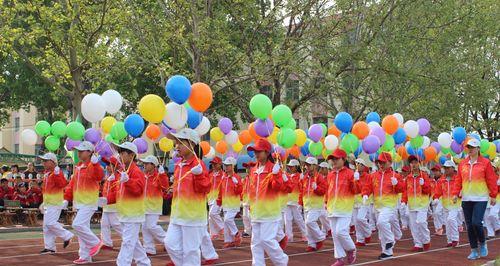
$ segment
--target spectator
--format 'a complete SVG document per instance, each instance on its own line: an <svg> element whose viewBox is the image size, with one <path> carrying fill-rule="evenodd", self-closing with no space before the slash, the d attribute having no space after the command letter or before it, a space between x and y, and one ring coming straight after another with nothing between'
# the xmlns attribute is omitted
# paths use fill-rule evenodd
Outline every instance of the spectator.
<svg viewBox="0 0 500 266"><path fill-rule="evenodd" d="M69 164L67 165L66 166L65 170L63 170L64 176L67 177L65 178L69 180L71 177L73 173L72 174L73 170L73 166Z"/></svg>
<svg viewBox="0 0 500 266"><path fill-rule="evenodd" d="M11 172L9 171L9 167L7 165L3 165L1 169L2 169L2 178L11 178Z"/></svg>
<svg viewBox="0 0 500 266"><path fill-rule="evenodd" d="M24 178L21 175L20 171L19 173L19 166L16 164L12 165L11 166L11 170L12 176L13 178L17 178L18 176Z"/></svg>
<svg viewBox="0 0 500 266"><path fill-rule="evenodd" d="M0 197L1 199L12 200L14 192L14 189L8 185L8 181L6 178L2 178L0 181Z"/></svg>
<svg viewBox="0 0 500 266"><path fill-rule="evenodd" d="M29 208L30 206L29 198L28 195L27 188L25 183L19 183L17 186L17 191L14 193L13 200L17 200L20 201L21 207L25 208Z"/></svg>
<svg viewBox="0 0 500 266"><path fill-rule="evenodd" d="M30 189L28 191L28 195L30 203L30 207L33 208L38 208L43 201L43 196L41 188L41 183L39 183L36 181L31 181L30 185Z"/></svg>
<svg viewBox="0 0 500 266"><path fill-rule="evenodd" d="M38 174L35 168L34 169L34 165L31 161L27 166L27 170L24 172L26 180L27 179L36 179Z"/></svg>

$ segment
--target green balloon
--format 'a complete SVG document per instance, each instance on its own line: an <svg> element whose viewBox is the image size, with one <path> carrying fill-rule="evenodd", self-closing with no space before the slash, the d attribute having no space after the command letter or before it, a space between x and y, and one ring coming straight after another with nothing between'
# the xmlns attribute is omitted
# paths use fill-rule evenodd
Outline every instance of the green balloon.
<svg viewBox="0 0 500 266"><path fill-rule="evenodd" d="M411 139L410 142L410 146L413 148L420 148L423 144L424 138L422 136L418 135L417 137Z"/></svg>
<svg viewBox="0 0 500 266"><path fill-rule="evenodd" d="M486 154L490 146L490 144L488 140L486 139L482 139L480 142L480 151L482 154Z"/></svg>
<svg viewBox="0 0 500 266"><path fill-rule="evenodd" d="M107 141L109 143L119 144L119 141L115 140L112 136L113 135L109 134L105 137L105 141Z"/></svg>
<svg viewBox="0 0 500 266"><path fill-rule="evenodd" d="M323 150L323 144L320 142L316 142L316 143L311 141L309 145L309 150L310 154L314 156L320 156Z"/></svg>
<svg viewBox="0 0 500 266"><path fill-rule="evenodd" d="M386 139L384 143L381 148L383 151L387 151L388 152L392 150L393 150L395 143L394 139L392 135L386 134Z"/></svg>
<svg viewBox="0 0 500 266"><path fill-rule="evenodd" d="M328 128L327 127L324 123L320 123L320 124L322 128L322 134L324 138L326 136L328 132Z"/></svg>
<svg viewBox="0 0 500 266"><path fill-rule="evenodd" d="M282 128L289 128L293 130L297 129L296 128L296 123L295 119L291 118L293 119L290 119L289 123Z"/></svg>
<svg viewBox="0 0 500 266"><path fill-rule="evenodd" d="M60 138L64 137L66 134L66 125L64 122L60 121L57 121L53 123L51 127L51 131L52 135L57 137Z"/></svg>
<svg viewBox="0 0 500 266"><path fill-rule="evenodd" d="M125 129L124 124L123 122L116 122L112 127L110 133L113 138L114 139L119 141L127 137L127 133Z"/></svg>
<svg viewBox="0 0 500 266"><path fill-rule="evenodd" d="M70 122L66 127L66 134L68 137L69 138L73 140L82 140L84 136L85 130L84 126L79 122L73 121L74 122Z"/></svg>
<svg viewBox="0 0 500 266"><path fill-rule="evenodd" d="M442 148L441 150L441 154L442 153L446 155L451 153L452 152L451 148Z"/></svg>
<svg viewBox="0 0 500 266"><path fill-rule="evenodd" d="M272 112L272 116L273 120L277 126L281 128L282 127L286 126L293 118L291 109L287 106L282 104L275 106Z"/></svg>
<svg viewBox="0 0 500 266"><path fill-rule="evenodd" d="M56 151L59 147L60 146L60 142L59 138L56 137L51 135L46 138L44 142L45 146L48 150L52 152Z"/></svg>
<svg viewBox="0 0 500 266"><path fill-rule="evenodd" d="M253 96L249 104L250 110L254 116L258 117L256 118L264 119L268 118L268 117L272 110L272 103L271 101L266 95L262 94L258 94L254 96Z"/></svg>
<svg viewBox="0 0 500 266"><path fill-rule="evenodd" d="M47 136L49 135L51 131L51 127L49 123L47 121L43 120L39 121L38 121L35 126L35 132L40 136Z"/></svg>
<svg viewBox="0 0 500 266"><path fill-rule="evenodd" d="M291 148L295 143L297 138L296 133L293 129L287 128L282 128L278 134L277 137L277 141L279 145L285 148Z"/></svg>
<svg viewBox="0 0 500 266"><path fill-rule="evenodd" d="M359 145L359 140L357 136L351 133L345 135L343 139L341 141L340 148L344 150L347 153L354 153L354 151L356 151Z"/></svg>

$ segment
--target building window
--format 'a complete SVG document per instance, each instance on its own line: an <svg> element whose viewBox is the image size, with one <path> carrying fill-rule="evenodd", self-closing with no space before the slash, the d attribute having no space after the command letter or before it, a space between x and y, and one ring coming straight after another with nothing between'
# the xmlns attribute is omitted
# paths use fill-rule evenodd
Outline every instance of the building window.
<svg viewBox="0 0 500 266"><path fill-rule="evenodd" d="M16 132L18 132L20 128L20 118L18 117L17 116L14 120L15 133Z"/></svg>
<svg viewBox="0 0 500 266"><path fill-rule="evenodd" d="M300 88L299 87L299 82L298 80L288 79L287 83L286 84L286 101L291 101L289 102L296 101L299 99Z"/></svg>
<svg viewBox="0 0 500 266"><path fill-rule="evenodd" d="M324 123L322 124L328 125L328 121L327 117L323 116L315 116L317 117L313 117L313 124Z"/></svg>
<svg viewBox="0 0 500 266"><path fill-rule="evenodd" d="M262 85L260 89L260 93L261 93L269 97L270 98L272 98L272 90L270 86L268 85Z"/></svg>
<svg viewBox="0 0 500 266"><path fill-rule="evenodd" d="M14 153L17 154L19 153L19 144L15 144L14 147Z"/></svg>

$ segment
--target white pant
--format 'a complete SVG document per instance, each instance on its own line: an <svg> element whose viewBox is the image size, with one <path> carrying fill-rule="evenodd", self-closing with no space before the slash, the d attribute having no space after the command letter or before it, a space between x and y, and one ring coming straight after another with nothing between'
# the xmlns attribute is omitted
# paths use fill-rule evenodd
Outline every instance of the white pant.
<svg viewBox="0 0 500 266"><path fill-rule="evenodd" d="M214 204L209 205L209 215L208 220L210 232L211 235L218 235L220 231L224 228L224 223L220 214L221 210L221 207L214 203Z"/></svg>
<svg viewBox="0 0 500 266"><path fill-rule="evenodd" d="M276 235L276 239L279 243L286 235L285 234L285 209L282 209L281 214L281 218L278 223L278 230Z"/></svg>
<svg viewBox="0 0 500 266"><path fill-rule="evenodd" d="M182 266L186 265L192 266L201 264L201 257L200 250L203 238L206 233L206 226L186 226L175 224L169 224L165 239L165 245L172 262L176 265Z"/></svg>
<svg viewBox="0 0 500 266"><path fill-rule="evenodd" d="M288 264L288 257L283 251L276 240L276 236L279 226L277 221L273 222L252 222L252 237L251 241L252 263L253 266L265 266L265 252L269 257L275 266L284 266Z"/></svg>
<svg viewBox="0 0 500 266"><path fill-rule="evenodd" d="M302 234L302 237L306 235L304 219L303 217L299 206L291 205L287 205L287 206L285 210L285 231L289 241L293 241L293 222L295 222Z"/></svg>
<svg viewBox="0 0 500 266"><path fill-rule="evenodd" d="M408 207L407 205L400 204L398 207L399 218L400 218L402 226L407 228L409 226L409 222Z"/></svg>
<svg viewBox="0 0 500 266"><path fill-rule="evenodd" d="M369 222L371 230L374 231L377 229L376 222L376 212L374 207L373 204L370 204L369 211Z"/></svg>
<svg viewBox="0 0 500 266"><path fill-rule="evenodd" d="M229 210L224 210L224 243L230 243L234 241L234 236L238 233L238 229L235 223L235 217L239 211L238 209L227 209Z"/></svg>
<svg viewBox="0 0 500 266"><path fill-rule="evenodd" d="M459 220L459 213L458 209L452 209L450 210L444 209L444 214L446 218L446 225L445 223L446 229L447 243L450 243L454 241L459 241L459 234L458 227L460 223Z"/></svg>
<svg viewBox="0 0 500 266"><path fill-rule="evenodd" d="M484 225L486 228L488 237L494 237L495 235L495 231L499 230L500 228L499 217L498 219L499 212L498 203L499 205L498 201L495 206L487 208L484 215Z"/></svg>
<svg viewBox="0 0 500 266"><path fill-rule="evenodd" d="M420 248L424 246L422 245L430 243L430 232L428 228L427 217L427 210L413 211L413 209L410 213L410 229L413 239L415 247L419 247Z"/></svg>
<svg viewBox="0 0 500 266"><path fill-rule="evenodd" d="M322 210L310 210L305 212L305 221L306 235L308 243L308 247L309 246L316 248L316 243L325 240L325 233L321 230L320 229L318 222L322 213Z"/></svg>
<svg viewBox="0 0 500 266"><path fill-rule="evenodd" d="M351 217L327 217L330 223L330 227L332 230L332 234L334 246L334 255L336 259L343 258L347 256L346 252L355 250L355 246L349 234L349 230Z"/></svg>
<svg viewBox="0 0 500 266"><path fill-rule="evenodd" d="M248 234L251 234L251 222L249 205L243 205L243 210L242 217L244 228L244 232Z"/></svg>
<svg viewBox="0 0 500 266"><path fill-rule="evenodd" d="M122 233L121 224L119 220L118 213L116 212L104 212L102 213L101 222L101 241L102 239L104 245L111 247L113 247L113 244L111 234L111 228L113 228L121 237Z"/></svg>
<svg viewBox="0 0 500 266"><path fill-rule="evenodd" d="M354 220L356 234L356 238L357 242L364 243L365 243L365 238L367 238L371 236L371 229L370 225L368 221L369 210L369 206L368 206L363 205L358 208L354 208L352 216Z"/></svg>
<svg viewBox="0 0 500 266"><path fill-rule="evenodd" d="M321 229L322 231L325 235L328 234L328 231L331 231L330 224L327 217L327 213L326 209L322 209L319 217L319 221L321 222Z"/></svg>
<svg viewBox="0 0 500 266"><path fill-rule="evenodd" d="M91 231L90 226L90 221L95 211L93 208L79 208L73 221L72 226L78 238L79 244L79 258L86 260L90 260L91 258L89 254L91 248L99 244L101 240Z"/></svg>
<svg viewBox="0 0 500 266"><path fill-rule="evenodd" d="M208 230L204 230L204 234L202 238L201 247L201 256L206 260L212 260L217 259L219 258L217 253L216 252Z"/></svg>
<svg viewBox="0 0 500 266"><path fill-rule="evenodd" d="M162 227L158 223L159 218L160 214L145 214L145 221L142 225L142 233L143 237L144 247L147 253L152 254L156 254L155 242L154 240L159 241L157 242L163 243L164 237L165 239L166 234Z"/></svg>
<svg viewBox="0 0 500 266"><path fill-rule="evenodd" d="M118 256L116 262L118 266L126 265L128 266L132 264L133 259L137 265L141 266L151 265L151 261L147 256L145 251L139 239L139 232L141 227L141 223L121 223L122 231L122 242Z"/></svg>
<svg viewBox="0 0 500 266"><path fill-rule="evenodd" d="M56 242L55 244L56 237L60 237L65 241L71 239L74 235L69 231L63 228L63 227L58 221L61 211L61 207L51 206L47 206L43 218L43 233L45 249L56 251Z"/></svg>
<svg viewBox="0 0 500 266"><path fill-rule="evenodd" d="M435 205L433 205L433 210L432 214L435 228L436 232L438 229L442 229L442 228L445 223L445 218L441 201L437 201L439 202Z"/></svg>
<svg viewBox="0 0 500 266"><path fill-rule="evenodd" d="M393 228L392 224L396 221L397 223L397 218L393 209L382 209L377 211L377 227L380 241L382 249L382 252L388 255L393 255L393 247L386 249L386 244L392 243L394 246L395 242L395 235L392 229Z"/></svg>
<svg viewBox="0 0 500 266"><path fill-rule="evenodd" d="M397 212L397 210L395 210L394 215L394 219L391 219L391 230L393 231L394 235L396 241L400 240L402 237L402 233L401 228L398 217Z"/></svg>

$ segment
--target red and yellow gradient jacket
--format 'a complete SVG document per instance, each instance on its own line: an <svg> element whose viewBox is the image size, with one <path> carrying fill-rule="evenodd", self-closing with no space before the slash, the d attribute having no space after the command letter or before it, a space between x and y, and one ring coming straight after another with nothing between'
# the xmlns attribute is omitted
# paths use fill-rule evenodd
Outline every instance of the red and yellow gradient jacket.
<svg viewBox="0 0 500 266"><path fill-rule="evenodd" d="M280 195L279 195L283 185L282 172L280 171L276 174L272 174L272 169L274 165L271 161L267 161L265 165L258 164L251 169L249 177L250 179L250 183L248 192L250 204L250 214L252 218L252 222L277 221L281 219Z"/></svg>
<svg viewBox="0 0 500 266"><path fill-rule="evenodd" d="M430 180L427 174L423 171L419 171L415 177L413 173L409 174L404 182L405 188L403 192L402 198L402 202L406 203L410 211L422 211L427 210L429 203L429 199L431 192ZM420 178L424 178L424 184L421 186L419 182Z"/></svg>
<svg viewBox="0 0 500 266"><path fill-rule="evenodd" d="M115 193L116 195L116 191L119 189L120 185L120 181L119 183L120 177L120 173L116 170L114 174L113 174L115 179L113 181L109 181L106 179L103 185L102 193L102 197L104 197L108 198L108 195ZM110 204L108 201L108 205L103 206L103 212L117 212L116 204Z"/></svg>
<svg viewBox="0 0 500 266"><path fill-rule="evenodd" d="M284 180L279 195L280 193L280 207L282 212L284 212L286 208L288 200L288 194L292 191L293 187L292 188L293 184L291 181L287 175L288 180L285 183ZM282 175L286 175L286 173L282 172Z"/></svg>
<svg viewBox="0 0 500 266"><path fill-rule="evenodd" d="M209 174L209 179L211 183L211 186L210 191L207 195L207 199L209 204L216 204L216 202L221 184L221 180L223 175L223 171L219 170L220 171L211 171Z"/></svg>
<svg viewBox="0 0 500 266"><path fill-rule="evenodd" d="M433 199L440 199L443 206L445 208L448 210L460 208L461 204L461 200L457 200L457 203L453 203L453 199L452 201L453 196L452 191L456 176L454 176L449 179L445 177L441 177L436 185L434 190Z"/></svg>
<svg viewBox="0 0 500 266"><path fill-rule="evenodd" d="M356 207L360 207L362 204L362 195L361 191L366 184L370 182L371 182L371 175L366 171L361 171L360 173L359 171L360 178L357 183L358 183L358 189L359 189L355 196L354 205ZM372 203L373 201L373 195L369 195L368 203Z"/></svg>
<svg viewBox="0 0 500 266"><path fill-rule="evenodd" d="M93 164L90 162L86 163L80 162L74 168L74 172L69 184L66 188L64 196L64 199L68 201L73 201L73 205L76 209L85 208L92 208L97 210L97 205L99 194L100 183L104 176L104 172L103 169L99 163Z"/></svg>
<svg viewBox="0 0 500 266"><path fill-rule="evenodd" d="M64 189L67 184L67 182L61 170L57 176L53 171L45 171L44 176L42 189L43 197L43 203L45 207L51 206L55 206L62 207L63 203L64 195Z"/></svg>
<svg viewBox="0 0 500 266"><path fill-rule="evenodd" d="M287 205L295 206L299 206L300 197L302 193L303 185L302 181L300 178L300 173L295 173L293 174L288 174L288 179L290 191L288 194L288 200Z"/></svg>
<svg viewBox="0 0 500 266"><path fill-rule="evenodd" d="M327 195L327 211L329 217L351 217L354 208L355 194L359 192L359 187L358 182L354 181L353 171L345 166L338 170L335 169L328 174L327 179L328 187L326 195Z"/></svg>
<svg viewBox="0 0 500 266"><path fill-rule="evenodd" d="M169 189L169 183L168 176L164 173L160 175L156 169L151 173L145 173L146 180L145 191L145 202L146 214L162 214L163 202L163 198L162 189Z"/></svg>
<svg viewBox="0 0 500 266"><path fill-rule="evenodd" d="M235 173L231 176L226 175L228 174L224 174L222 178L217 199L217 205L221 206L225 210L231 210L240 209L240 203L241 195L243 188L242 179ZM233 179L232 181L232 176L234 176L238 180L238 184L234 184Z"/></svg>
<svg viewBox="0 0 500 266"><path fill-rule="evenodd" d="M243 204L243 205L248 206L249 206L249 195L250 181L249 174L247 177L243 179L242 184L243 182L243 187L242 192L240 197Z"/></svg>
<svg viewBox="0 0 500 266"><path fill-rule="evenodd" d="M395 209L397 205L398 201L398 193L402 193L404 190L404 182L400 176L400 175L393 171L391 167L385 170L381 170L381 169L371 174L370 182L366 183L362 190L362 195L369 196L373 194L374 198L374 207L378 210L385 209ZM393 186L391 182L391 177L395 177L398 181L397 185Z"/></svg>
<svg viewBox="0 0 500 266"><path fill-rule="evenodd" d="M313 176L308 173L306 173L304 177L303 184L303 205L305 211L316 210L324 210L324 201L325 195L328 189L326 180L321 174L317 173ZM316 182L317 186L316 190L313 190L312 184Z"/></svg>
<svg viewBox="0 0 500 266"><path fill-rule="evenodd" d="M174 174L173 193L171 217L171 223L179 225L183 225L200 226L207 225L207 193L210 191L211 185L207 169L204 163L194 157L187 161L181 161L175 165ZM200 175L195 175L190 172L192 168L198 165L198 163L202 166L203 170Z"/></svg>
<svg viewBox="0 0 500 266"><path fill-rule="evenodd" d="M145 176L138 166L133 162L132 162L127 172L129 178L128 182L120 183L118 189L115 190L107 196L108 202L110 204L116 203L120 222L124 222L137 223L145 221L145 205L144 200Z"/></svg>
<svg viewBox="0 0 500 266"><path fill-rule="evenodd" d="M453 195L458 196L462 191L462 201L489 201L489 198L496 198L498 192L497 181L497 177L489 160L481 156L480 155L472 165L469 157L460 162L458 168L458 172L456 177L453 191Z"/></svg>

